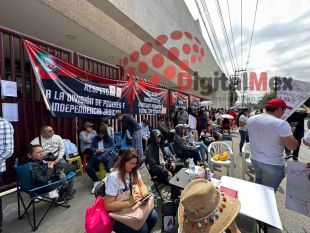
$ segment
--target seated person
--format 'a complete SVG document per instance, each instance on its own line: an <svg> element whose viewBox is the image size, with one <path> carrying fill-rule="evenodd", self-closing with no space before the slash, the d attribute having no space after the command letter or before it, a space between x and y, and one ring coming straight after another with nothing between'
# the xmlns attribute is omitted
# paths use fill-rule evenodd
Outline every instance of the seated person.
<svg viewBox="0 0 310 233"><path fill-rule="evenodd" d="M205 162L207 150L207 147L203 142L199 141L195 141L193 138L193 136L190 127L188 125L184 125L186 129L185 136L184 134L184 139L189 143L187 144L192 145L196 146L200 153L201 158L203 163Z"/></svg>
<svg viewBox="0 0 310 233"><path fill-rule="evenodd" d="M136 204L136 201L140 198L146 196L148 193L147 189L144 183L138 170L139 164L139 157L135 150L131 149L124 152L119 158L114 167L112 172L108 176L105 186L106 187L105 191L104 204L107 211L110 212L118 211L129 208ZM115 221L113 228L113 232L120 233L128 233L132 232L139 233L144 233L151 232L157 221L158 216L154 208L148 215L146 221L143 225L140 230L135 230L125 224L118 221Z"/></svg>
<svg viewBox="0 0 310 233"><path fill-rule="evenodd" d="M218 132L215 129L214 131L213 125L209 122L206 128L201 132L200 137L199 139L204 142L204 144L208 147L212 142L217 141L222 139L222 135Z"/></svg>
<svg viewBox="0 0 310 233"><path fill-rule="evenodd" d="M159 129L163 136L163 141L165 141L169 139L170 129L169 122L165 120L163 116L159 116L158 118L157 129Z"/></svg>
<svg viewBox="0 0 310 233"><path fill-rule="evenodd" d="M158 180L164 183L169 184L169 177L171 177L179 170L183 167L183 166L178 163L174 163L173 158L166 154L161 145L162 135L160 131L156 129L151 132L151 134L150 143L147 148L145 155L146 155L146 163L148 164L151 176L157 176ZM178 164L178 169L177 167Z"/></svg>
<svg viewBox="0 0 310 233"><path fill-rule="evenodd" d="M192 145L189 145L188 143L183 137L186 131L186 129L183 124L180 124L176 126L175 131L175 135L174 139L173 148L178 158L186 159L191 158L193 158L195 163L197 164L201 162L201 160L202 160L199 152L196 146Z"/></svg>
<svg viewBox="0 0 310 233"><path fill-rule="evenodd" d="M80 132L79 136L80 142L80 151L83 155L84 154L90 155L90 147L92 140L97 134L96 132L93 128L93 124L89 122L85 122L84 125L84 130Z"/></svg>
<svg viewBox="0 0 310 233"><path fill-rule="evenodd" d="M126 144L131 145L132 145L132 137L128 129L126 131Z"/></svg>
<svg viewBox="0 0 310 233"><path fill-rule="evenodd" d="M114 140L108 136L107 128L103 127L99 131L97 136L93 138L92 142L90 147L91 155L90 159L86 167L86 171L88 175L92 180L94 183L94 185L91 191L92 195L94 192L95 188L99 182L99 181L96 175L96 171L95 169L99 163L103 163L107 172L109 172L113 165L113 161L117 154L116 153L113 149L114 149ZM101 160L99 162L98 160L99 156Z"/></svg>
<svg viewBox="0 0 310 233"><path fill-rule="evenodd" d="M142 131L142 136L143 148L144 152L148 144L148 142L150 138L149 122L146 118L144 119L143 119L142 123L140 123Z"/></svg>
<svg viewBox="0 0 310 233"><path fill-rule="evenodd" d="M107 127L108 134L113 140L114 138L114 128L110 126L112 125L109 124L109 120L107 118L103 118L105 119L102 119L101 127Z"/></svg>
<svg viewBox="0 0 310 233"><path fill-rule="evenodd" d="M31 143L33 145L41 145L43 148L43 153L45 157L48 153L52 153L55 156L58 158L55 160L55 164L61 163L66 165L66 161L63 159L65 150L64 143L62 139L59 135L54 134L54 129L50 126L46 125L41 127L41 135L32 140Z"/></svg>
<svg viewBox="0 0 310 233"><path fill-rule="evenodd" d="M44 158L43 151L43 147L39 145L33 145L29 144L28 149L27 156L20 163L26 163L31 162L33 171L33 179L34 185L38 187L46 185L50 182L53 182L59 180L63 180L67 179L64 173L55 168L55 161L49 161L47 162L43 160ZM64 203L65 200L70 200L73 198L76 191L73 187L73 179L67 183L65 180L66 185L66 187L60 190L59 199L58 197L57 203ZM51 189L46 191L52 191Z"/></svg>

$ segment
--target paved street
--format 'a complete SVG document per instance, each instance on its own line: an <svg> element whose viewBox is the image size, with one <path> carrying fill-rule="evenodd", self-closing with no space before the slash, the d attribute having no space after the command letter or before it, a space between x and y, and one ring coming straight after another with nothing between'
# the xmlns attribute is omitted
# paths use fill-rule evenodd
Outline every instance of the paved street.
<svg viewBox="0 0 310 233"><path fill-rule="evenodd" d="M89 178L85 175L76 177L75 182L75 187L77 191L76 197L71 202L71 208L66 209L59 207L52 208L42 223L37 231L39 233L53 233L57 232L77 233L84 232L84 218L86 208L90 206L94 199L90 192L92 184ZM310 233L310 223L309 218L289 210L285 209L284 204L285 199L286 179L281 183L280 190L276 195L278 207L284 230L282 231L270 227L268 230L269 233L283 232L294 233ZM17 203L16 192L3 198L4 220L4 233L27 233L32 231L26 219L21 220L17 220ZM234 149L236 162L235 176L239 178L241 177L241 158L238 151L238 135L235 130L233 134ZM310 150L304 146L302 146L300 152L300 161L305 162L310 160ZM249 229L254 226L251 220L242 218L237 224L244 229ZM145 167L140 170L144 180L147 185L151 185L150 178ZM161 232L161 218L159 218L155 232ZM246 179L249 180L253 178L253 174L246 175ZM220 176L225 173L216 170L216 174ZM40 202L38 205L39 209L45 204Z"/></svg>

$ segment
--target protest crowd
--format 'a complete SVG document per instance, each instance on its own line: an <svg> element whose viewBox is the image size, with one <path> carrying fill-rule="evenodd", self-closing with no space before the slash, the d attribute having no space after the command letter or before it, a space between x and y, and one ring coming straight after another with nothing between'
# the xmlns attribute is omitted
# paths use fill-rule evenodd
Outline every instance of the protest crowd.
<svg viewBox="0 0 310 233"><path fill-rule="evenodd" d="M232 232L240 232L235 220L242 204L238 199L236 190L222 186L219 190L214 184L217 177L213 166L227 166L227 176L233 176L234 160L232 150L227 142L232 141L232 133L239 134L240 140L237 156L250 160L255 176L254 183L270 187L276 193L285 175L285 160L298 161L298 154L301 143L310 146L310 131L305 132L304 122L307 116L307 108L302 111L295 111L286 121L280 118L290 108L282 99L273 99L267 102L264 110L252 110L248 108L215 109L203 106L186 109L182 106L176 107L170 118L166 115L158 115L157 125L151 125L146 117L139 122L132 115L119 112L113 118L121 124L122 132L116 132L110 124L112 119L103 118L98 128L89 121L85 122L79 134L79 147L58 135L50 125L41 126L40 135L31 141L23 158L16 162L19 168L31 163L33 172L33 187L43 188L35 198L40 202L46 194L59 205L66 205L75 195L74 182L75 178L67 178L82 166L93 183L90 193L98 199L89 209L99 208L104 220L95 223L90 219L98 217L94 211L86 211L85 222L86 232L94 232L96 228L103 232L151 232L159 218L155 208L156 197L162 198L162 216L172 208L171 216L177 220L170 227L163 226L162 230L173 232L198 232L223 232L228 229ZM1 118L1 137L6 143L1 146L1 158L4 162L13 152L12 139L13 131L10 123ZM145 166L155 186L151 190L145 185L140 172ZM183 168L188 168L185 186L178 187L172 180L183 179L179 175ZM162 197L159 185L168 187L168 197ZM49 187L49 185L58 182L59 187ZM310 157L307 166L310 167Z"/></svg>

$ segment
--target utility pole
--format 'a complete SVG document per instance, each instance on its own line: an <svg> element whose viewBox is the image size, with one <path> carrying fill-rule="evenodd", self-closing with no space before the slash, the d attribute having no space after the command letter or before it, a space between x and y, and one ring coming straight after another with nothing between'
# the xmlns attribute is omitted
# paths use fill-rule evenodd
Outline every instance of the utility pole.
<svg viewBox="0 0 310 233"><path fill-rule="evenodd" d="M244 107L244 100L245 94L245 90L246 88L247 90L247 85L245 89L245 84L246 83L242 83L242 93L241 91L242 95L242 107ZM236 72L240 73L241 72L246 72L246 69L238 69ZM240 74L239 75L240 77Z"/></svg>

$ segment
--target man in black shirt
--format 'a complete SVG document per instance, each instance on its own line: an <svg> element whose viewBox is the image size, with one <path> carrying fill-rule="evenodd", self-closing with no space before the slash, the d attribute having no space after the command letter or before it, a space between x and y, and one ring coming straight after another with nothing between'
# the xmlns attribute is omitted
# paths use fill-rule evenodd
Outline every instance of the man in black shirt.
<svg viewBox="0 0 310 233"><path fill-rule="evenodd" d="M304 136L304 121L308 114L305 112L295 112L290 116L289 116L287 120L293 128L294 127L295 127L295 131L294 131L293 135L299 143L298 147L295 151L294 149L292 156L294 161L298 161L298 157L301 141L301 140ZM285 158L287 159L291 157L290 153L291 152L286 149L286 154L288 154Z"/></svg>
<svg viewBox="0 0 310 233"><path fill-rule="evenodd" d="M145 159L144 152L143 154L142 134L142 130L140 125L139 124L132 115L128 114L124 114L120 112L118 112L115 116L117 120L121 122L122 126L122 133L121 140L123 139L126 133L126 131L127 129L130 133L132 137L132 147L136 149L139 155L140 159L140 163L143 163Z"/></svg>

